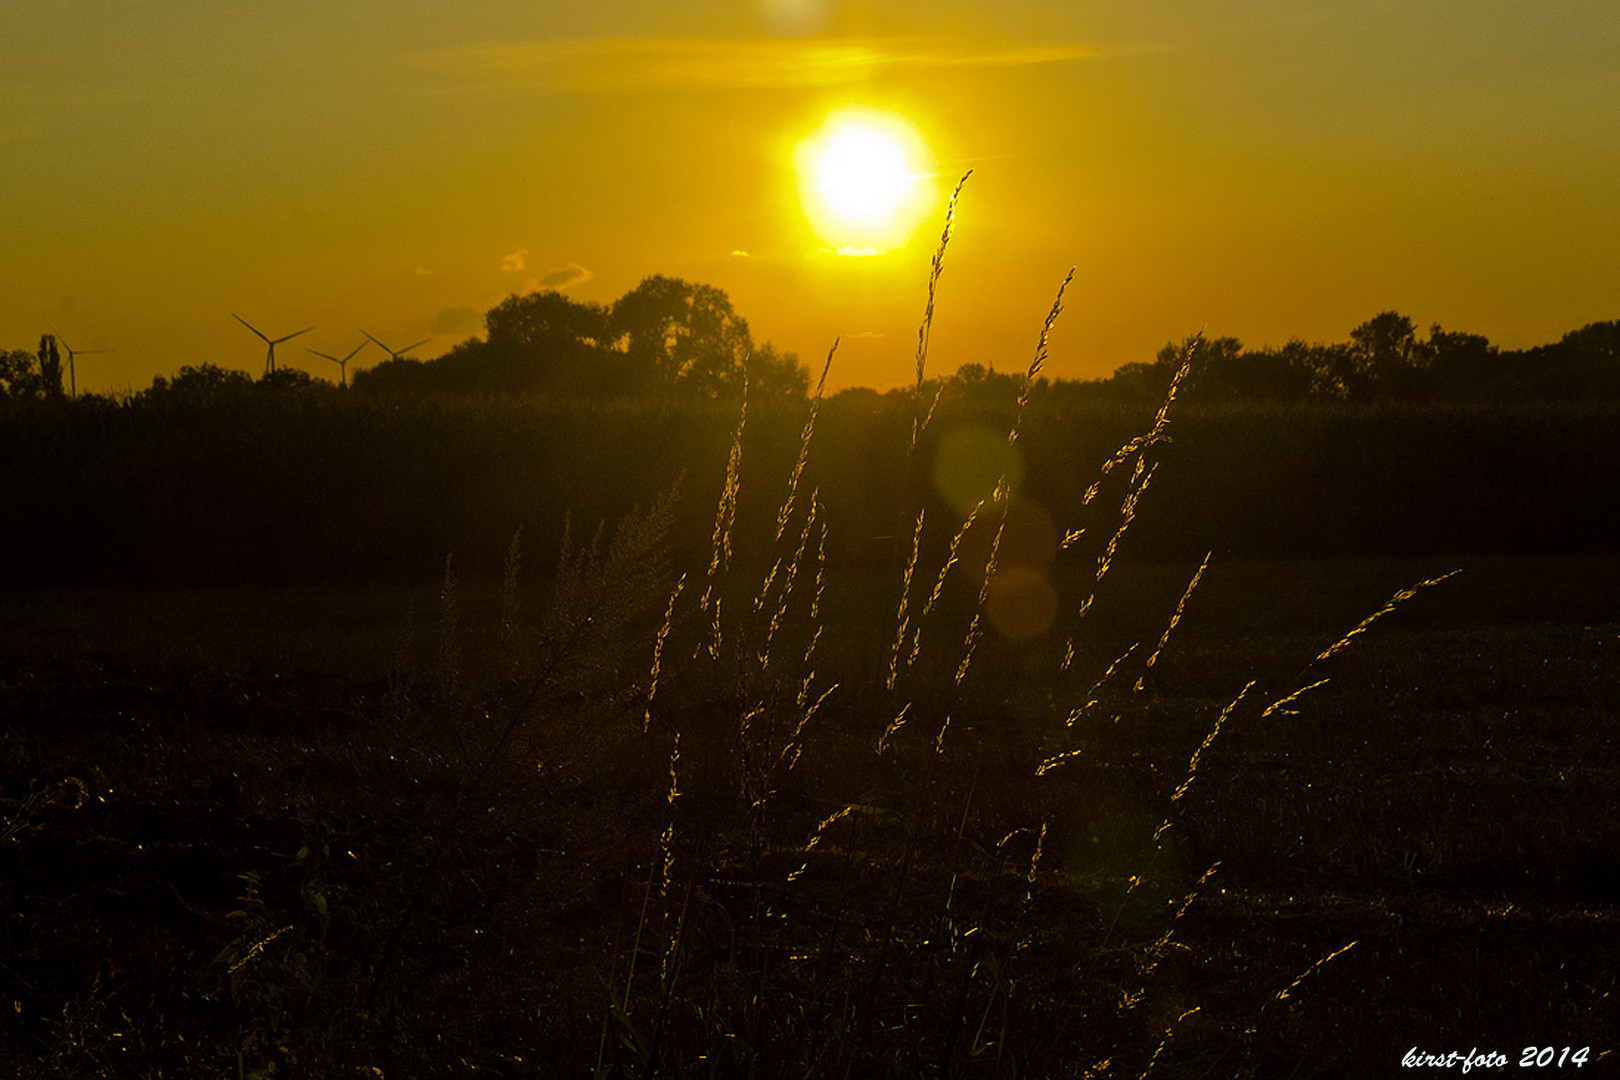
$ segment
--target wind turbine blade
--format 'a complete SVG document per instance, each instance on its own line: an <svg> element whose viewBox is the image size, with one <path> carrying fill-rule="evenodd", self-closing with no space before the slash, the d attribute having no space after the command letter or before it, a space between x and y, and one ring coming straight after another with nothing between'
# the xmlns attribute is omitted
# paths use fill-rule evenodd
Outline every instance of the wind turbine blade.
<svg viewBox="0 0 1620 1080"><path fill-rule="evenodd" d="M296 332L277 339L276 338L274 343L281 343L301 335L315 329L315 325Z"/></svg>
<svg viewBox="0 0 1620 1080"><path fill-rule="evenodd" d="M368 332L361 329L361 333L373 343L387 352L392 356L392 351L385 345Z"/></svg>
<svg viewBox="0 0 1620 1080"><path fill-rule="evenodd" d="M406 353L426 343L432 339L428 339L424 339L399 351L395 356L402 356Z"/></svg>
<svg viewBox="0 0 1620 1080"><path fill-rule="evenodd" d="M342 363L337 358L319 351L307 348L305 349L315 355L325 358L332 361Z"/></svg>
<svg viewBox="0 0 1620 1080"><path fill-rule="evenodd" d="M345 363L356 355L360 351L364 348L367 342L363 342L349 353L343 360Z"/></svg>
<svg viewBox="0 0 1620 1080"><path fill-rule="evenodd" d="M233 319L235 318L263 340L270 344L270 339L244 319L232 312Z"/></svg>

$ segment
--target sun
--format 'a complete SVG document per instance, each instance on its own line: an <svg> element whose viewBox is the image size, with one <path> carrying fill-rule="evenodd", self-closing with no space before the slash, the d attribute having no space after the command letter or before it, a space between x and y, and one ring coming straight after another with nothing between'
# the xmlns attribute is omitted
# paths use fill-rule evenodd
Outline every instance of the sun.
<svg viewBox="0 0 1620 1080"><path fill-rule="evenodd" d="M915 127L897 115L877 109L851 107L832 113L818 130L799 144L796 154L799 191L806 216L817 234L840 255L877 255L903 245L930 211L933 199L934 177L927 145Z"/></svg>

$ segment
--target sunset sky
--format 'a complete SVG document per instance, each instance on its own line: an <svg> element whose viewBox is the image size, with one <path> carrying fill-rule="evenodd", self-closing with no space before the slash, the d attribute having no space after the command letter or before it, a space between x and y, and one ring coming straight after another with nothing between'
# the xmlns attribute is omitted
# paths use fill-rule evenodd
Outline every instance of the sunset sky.
<svg viewBox="0 0 1620 1080"><path fill-rule="evenodd" d="M551 285L577 299L609 302L655 272L722 287L755 334L817 366L835 337L843 339L832 383L892 386L910 378L929 265L949 188L971 167L938 298L930 367L944 374L969 361L1022 370L1064 273L1077 269L1051 349L1051 375L1095 378L1200 329L1256 345L1346 338L1352 327L1386 308L1519 347L1620 313L1620 5L1611 0L738 0L730 2L439 0L8 0L0 15L0 348L30 348L49 330L88 355L77 362L81 390L142 389L153 376L207 361L259 374L265 350L232 313L274 336L317 327L277 350L278 360L333 378L337 369L303 349L346 355L368 331L395 348L431 337L414 355L431 358L482 327L481 312L511 292ZM927 211L909 240L870 255L816 231L803 204L800 147L848 108L886 117L912 134L913 190ZM385 358L369 346L354 367Z"/></svg>

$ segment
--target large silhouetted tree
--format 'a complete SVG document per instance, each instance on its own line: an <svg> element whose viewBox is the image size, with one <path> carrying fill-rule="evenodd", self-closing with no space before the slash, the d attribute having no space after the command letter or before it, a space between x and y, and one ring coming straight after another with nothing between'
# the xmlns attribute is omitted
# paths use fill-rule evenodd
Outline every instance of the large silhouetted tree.
<svg viewBox="0 0 1620 1080"><path fill-rule="evenodd" d="M549 290L508 297L486 313L487 336L481 347L469 342L457 359L466 370L458 372L454 361L445 374L465 375L489 392L534 393L568 396L604 397L622 389L626 376L624 358L611 348L615 336L609 310L599 304L575 302L557 291Z"/></svg>
<svg viewBox="0 0 1620 1080"><path fill-rule="evenodd" d="M0 350L0 399L22 399L36 397L40 392L40 380L36 364L36 356L25 350Z"/></svg>
<svg viewBox="0 0 1620 1080"><path fill-rule="evenodd" d="M63 381L64 369L54 335L46 334L41 336L38 352L38 369L41 388L45 397L52 400L62 400L65 396Z"/></svg>
<svg viewBox="0 0 1620 1080"><path fill-rule="evenodd" d="M739 387L753 347L747 321L735 313L727 295L718 288L659 275L648 277L612 305L612 323L636 377L650 379L653 387L685 391L699 396L718 397Z"/></svg>
<svg viewBox="0 0 1620 1080"><path fill-rule="evenodd" d="M1428 395L1430 384L1426 377L1427 359L1416 337L1416 327L1411 319L1394 311L1386 311L1353 329L1349 348L1345 353L1349 358L1349 397L1356 400L1373 399L1419 400Z"/></svg>
<svg viewBox="0 0 1620 1080"><path fill-rule="evenodd" d="M747 362L749 394L757 400L761 398L803 398L808 394L810 386L810 374L793 352L779 352L768 342L754 347Z"/></svg>
<svg viewBox="0 0 1620 1080"><path fill-rule="evenodd" d="M1493 399L1503 393L1503 382L1508 373L1507 358L1483 335L1446 331L1437 323L1431 326L1428 339L1422 347L1427 356L1427 365L1436 398L1449 401L1477 401Z"/></svg>
<svg viewBox="0 0 1620 1080"><path fill-rule="evenodd" d="M1558 344L1594 364L1620 364L1620 321L1609 321L1589 324L1564 336Z"/></svg>

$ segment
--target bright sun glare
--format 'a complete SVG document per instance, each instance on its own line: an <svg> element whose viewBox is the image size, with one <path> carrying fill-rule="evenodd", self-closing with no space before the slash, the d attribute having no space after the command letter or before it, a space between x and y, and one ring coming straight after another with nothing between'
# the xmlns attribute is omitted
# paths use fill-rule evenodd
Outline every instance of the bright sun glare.
<svg viewBox="0 0 1620 1080"><path fill-rule="evenodd" d="M906 243L929 211L934 184L926 144L914 127L896 115L874 109L852 108L833 113L821 128L799 145L796 162L801 200L813 229L841 255L877 255Z"/></svg>

